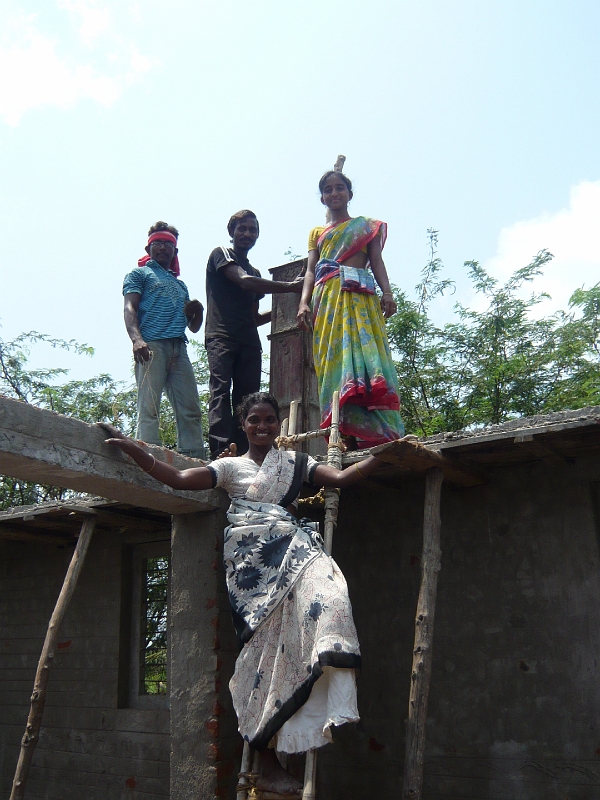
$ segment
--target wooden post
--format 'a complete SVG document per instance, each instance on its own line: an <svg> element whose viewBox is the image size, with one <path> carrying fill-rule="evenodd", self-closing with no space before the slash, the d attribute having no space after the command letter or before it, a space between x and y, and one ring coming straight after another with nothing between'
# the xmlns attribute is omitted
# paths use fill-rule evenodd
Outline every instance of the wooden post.
<svg viewBox="0 0 600 800"><path fill-rule="evenodd" d="M422 792L428 697L432 666L432 648L438 575L441 566L440 531L441 526L440 511L441 488L443 479L443 472L437 467L427 471L426 478L422 558L421 565L422 575L415 622L415 633L408 718L406 733L406 750L402 799L407 800L422 800Z"/></svg>
<svg viewBox="0 0 600 800"><path fill-rule="evenodd" d="M337 524L340 490L336 488L328 487L325 491L324 551L330 555L332 550L333 533ZM328 449L328 465L341 469L342 454L339 444L339 391L334 391L332 399L332 415L331 428ZM302 800L316 800L316 781L317 751L313 749L308 751L306 755Z"/></svg>
<svg viewBox="0 0 600 800"><path fill-rule="evenodd" d="M287 435L294 435L296 432L298 413L298 400L292 400L290 404L289 417L289 421ZM291 449L296 449L293 445Z"/></svg>
<svg viewBox="0 0 600 800"><path fill-rule="evenodd" d="M340 154L337 158L332 171L342 173L343 169L346 158L346 156ZM331 222L331 213L329 209L327 209L326 216L326 222L329 223Z"/></svg>
<svg viewBox="0 0 600 800"><path fill-rule="evenodd" d="M331 556L333 535L337 522L340 492L339 488L328 487L325 491L324 550ZM334 391L332 401L332 417L327 460L328 465L341 470L342 460L342 453L339 444L339 391Z"/></svg>
<svg viewBox="0 0 600 800"><path fill-rule="evenodd" d="M12 788L10 800L23 800L29 769L38 740L46 697L50 666L54 657L60 626L67 610L78 580L95 525L95 518L91 517L84 520L78 541L65 577L61 591L51 618L37 669L26 728L21 744L21 748Z"/></svg>
<svg viewBox="0 0 600 800"><path fill-rule="evenodd" d="M306 752L306 757L304 777L304 786L302 796L302 800L316 800L316 777L317 755L317 751L313 749Z"/></svg>

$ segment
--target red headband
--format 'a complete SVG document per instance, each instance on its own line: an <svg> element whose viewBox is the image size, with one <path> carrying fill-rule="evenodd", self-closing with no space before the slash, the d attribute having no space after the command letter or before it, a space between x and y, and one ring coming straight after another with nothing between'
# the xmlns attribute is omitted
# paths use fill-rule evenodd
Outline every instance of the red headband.
<svg viewBox="0 0 600 800"><path fill-rule="evenodd" d="M169 231L164 230L152 233L148 239L148 245L155 241L167 241L177 246L177 237ZM179 276L180 270L177 253L175 253L171 262L169 269L175 276ZM138 266L145 266L151 259L150 255L146 255L138 260Z"/></svg>

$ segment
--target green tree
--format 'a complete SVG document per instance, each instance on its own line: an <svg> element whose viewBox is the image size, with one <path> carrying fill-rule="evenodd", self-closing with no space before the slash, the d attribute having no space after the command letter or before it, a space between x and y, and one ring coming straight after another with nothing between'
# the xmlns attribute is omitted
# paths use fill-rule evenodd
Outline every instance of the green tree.
<svg viewBox="0 0 600 800"><path fill-rule="evenodd" d="M527 266L518 269L503 285L475 261L464 262L477 297L485 301L484 311L473 310L460 303L455 304L456 320L440 328L434 325L428 314L430 300L453 288L451 283L441 278L442 263L437 256L437 232L430 229L430 257L416 288L417 300L410 300L405 292L396 291L399 312L388 323L390 342L397 360L401 397L407 430L420 435L498 423L513 418L600 403L600 284L587 290L579 288L571 297L569 311L538 318L531 313L546 295L533 293L523 299L523 290L543 269L553 256L547 251L541 250Z"/></svg>

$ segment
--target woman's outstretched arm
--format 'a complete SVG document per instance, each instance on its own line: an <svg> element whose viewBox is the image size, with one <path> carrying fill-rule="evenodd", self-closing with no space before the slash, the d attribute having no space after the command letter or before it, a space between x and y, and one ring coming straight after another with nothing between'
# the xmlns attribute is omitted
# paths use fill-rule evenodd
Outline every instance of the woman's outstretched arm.
<svg viewBox="0 0 600 800"><path fill-rule="evenodd" d="M107 443L117 446L128 455L145 471L157 480L175 489L182 490L199 490L212 488L213 482L213 476L210 470L205 467L192 468L184 470L179 470L170 465L155 459L151 453L123 434L113 426L107 423L97 423L109 436Z"/></svg>
<svg viewBox="0 0 600 800"><path fill-rule="evenodd" d="M314 286L315 278L315 269L319 255L318 250L314 249L308 252L307 267L297 316L297 323L298 327L305 330L309 330L310 312L310 302Z"/></svg>
<svg viewBox="0 0 600 800"><path fill-rule="evenodd" d="M312 480L314 485L319 486L345 488L357 482L362 478L367 477L379 466L384 462L373 456L370 456L364 460L356 463L344 470L338 470L325 464L319 464L315 469Z"/></svg>

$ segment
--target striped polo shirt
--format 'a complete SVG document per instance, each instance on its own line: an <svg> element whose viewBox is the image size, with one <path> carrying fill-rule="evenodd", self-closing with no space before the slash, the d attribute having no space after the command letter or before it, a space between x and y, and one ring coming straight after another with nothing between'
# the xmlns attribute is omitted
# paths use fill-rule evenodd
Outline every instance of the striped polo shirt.
<svg viewBox="0 0 600 800"><path fill-rule="evenodd" d="M123 294L136 293L141 295L138 311L138 321L141 334L145 341L173 338L181 338L187 341L185 334L187 319L183 310L184 304L190 299L186 284L174 276L172 272L163 268L155 260L150 260L144 267L137 267L125 276L123 287Z"/></svg>

